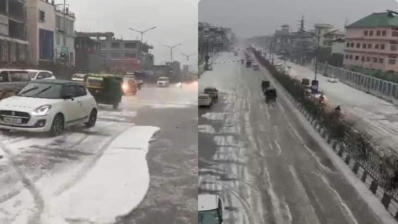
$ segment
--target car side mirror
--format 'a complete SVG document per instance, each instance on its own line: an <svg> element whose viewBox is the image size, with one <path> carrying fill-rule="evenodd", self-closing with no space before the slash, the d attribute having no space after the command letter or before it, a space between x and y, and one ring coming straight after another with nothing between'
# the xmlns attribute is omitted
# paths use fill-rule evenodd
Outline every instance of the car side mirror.
<svg viewBox="0 0 398 224"><path fill-rule="evenodd" d="M73 96L70 94L64 94L62 98L66 100L70 99L73 100Z"/></svg>

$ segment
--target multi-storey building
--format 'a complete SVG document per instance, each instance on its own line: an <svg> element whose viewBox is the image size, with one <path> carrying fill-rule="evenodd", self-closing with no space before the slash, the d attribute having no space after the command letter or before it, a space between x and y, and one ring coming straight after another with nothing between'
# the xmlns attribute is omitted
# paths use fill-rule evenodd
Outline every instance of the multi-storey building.
<svg viewBox="0 0 398 224"><path fill-rule="evenodd" d="M41 62L53 63L54 59L54 41L55 19L55 10L54 1L42 0L27 0L27 38L29 42L29 62L32 64L37 65Z"/></svg>
<svg viewBox="0 0 398 224"><path fill-rule="evenodd" d="M378 13L374 13L357 21L346 27L346 42L344 60L344 66L357 66L369 69L398 72L398 13L393 11L387 10L389 11Z"/></svg>
<svg viewBox="0 0 398 224"><path fill-rule="evenodd" d="M55 32L55 41L54 54L56 62L64 64L68 66L75 66L75 32L74 28L75 18L75 14L71 12L66 6L62 5L60 7L56 7L55 16L55 21L56 25Z"/></svg>
<svg viewBox="0 0 398 224"><path fill-rule="evenodd" d="M114 33L110 32L104 33L85 33L77 32L77 38L79 39L87 37L95 41L99 44L100 48L93 53L92 52L90 57L94 58L98 62L90 61L91 64L103 65L112 71L117 72L132 72L147 69L152 67L154 63L154 58L150 51L153 47L147 44L141 42L137 40L127 40L117 39L114 37ZM79 50L77 57L81 58L81 54L87 54Z"/></svg>
<svg viewBox="0 0 398 224"><path fill-rule="evenodd" d="M0 64L10 64L20 62L26 62L27 58L28 46L28 42L26 41L25 10L25 0L2 0L0 3Z"/></svg>

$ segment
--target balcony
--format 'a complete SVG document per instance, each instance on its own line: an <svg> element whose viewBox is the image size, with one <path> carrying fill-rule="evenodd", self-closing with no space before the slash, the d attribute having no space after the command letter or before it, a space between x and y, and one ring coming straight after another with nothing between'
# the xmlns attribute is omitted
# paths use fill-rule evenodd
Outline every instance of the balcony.
<svg viewBox="0 0 398 224"><path fill-rule="evenodd" d="M24 21L25 17L24 6L23 2L16 0L10 0L8 4L9 4L9 17L12 19L20 21Z"/></svg>

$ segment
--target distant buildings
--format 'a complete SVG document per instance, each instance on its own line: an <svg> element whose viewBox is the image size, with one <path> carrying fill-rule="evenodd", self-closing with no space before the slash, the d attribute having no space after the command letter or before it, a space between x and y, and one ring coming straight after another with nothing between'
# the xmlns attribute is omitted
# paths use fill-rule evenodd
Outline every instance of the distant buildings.
<svg viewBox="0 0 398 224"><path fill-rule="evenodd" d="M344 45L345 34L339 30L334 28L334 26L329 24L314 24L314 30L309 31L305 30L304 19L301 19L299 29L295 32L291 32L289 25L282 25L280 30L276 30L271 39L269 37L267 43L271 52L281 55L295 62L302 64L310 63L316 56L323 62L333 59L332 64L341 66L344 52L341 50L341 46Z"/></svg>
<svg viewBox="0 0 398 224"><path fill-rule="evenodd" d="M369 69L374 69L384 71L391 71L398 72L398 13L393 11L387 10L389 11L378 13L374 13L359 20L351 24L346 27L347 34L345 50L344 63L345 66L357 66Z"/></svg>
<svg viewBox="0 0 398 224"><path fill-rule="evenodd" d="M76 49L78 54L76 57L84 60L78 63L79 69L86 70L84 69L92 70L95 68L105 67L107 70L115 72L132 72L146 69L152 67L154 63L154 58L150 51L153 47L137 40L127 40L117 39L114 37L114 33L110 32L100 33L96 33L78 32L77 35Z"/></svg>
<svg viewBox="0 0 398 224"><path fill-rule="evenodd" d="M198 32L199 36L198 40L199 60L204 61L206 56L210 56L217 52L229 49L234 41L235 41L235 37L230 28L220 27L214 26L210 24L206 23L199 23Z"/></svg>
<svg viewBox="0 0 398 224"><path fill-rule="evenodd" d="M74 30L75 17L74 13L71 13L67 7L63 8L57 8L55 12L55 22L56 26L55 33L55 61L69 66L74 66L75 64L75 28Z"/></svg>

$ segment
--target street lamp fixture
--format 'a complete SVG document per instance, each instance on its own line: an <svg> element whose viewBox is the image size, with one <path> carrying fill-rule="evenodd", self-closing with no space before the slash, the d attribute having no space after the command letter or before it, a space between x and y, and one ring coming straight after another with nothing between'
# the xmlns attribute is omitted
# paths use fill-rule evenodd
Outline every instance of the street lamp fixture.
<svg viewBox="0 0 398 224"><path fill-rule="evenodd" d="M173 52L174 48L175 48L182 45L181 43L177 43L179 44L171 45L164 45L162 46L166 47L170 49L170 60L172 61L170 61L172 64L173 60Z"/></svg>
<svg viewBox="0 0 398 224"><path fill-rule="evenodd" d="M157 28L158 27L154 26L144 30L140 30L130 27L129 30L131 30L131 31L139 33L141 36L141 38L139 46L139 54L141 58L141 59L145 60L146 59L142 57L142 48L144 36L144 34L148 32Z"/></svg>

